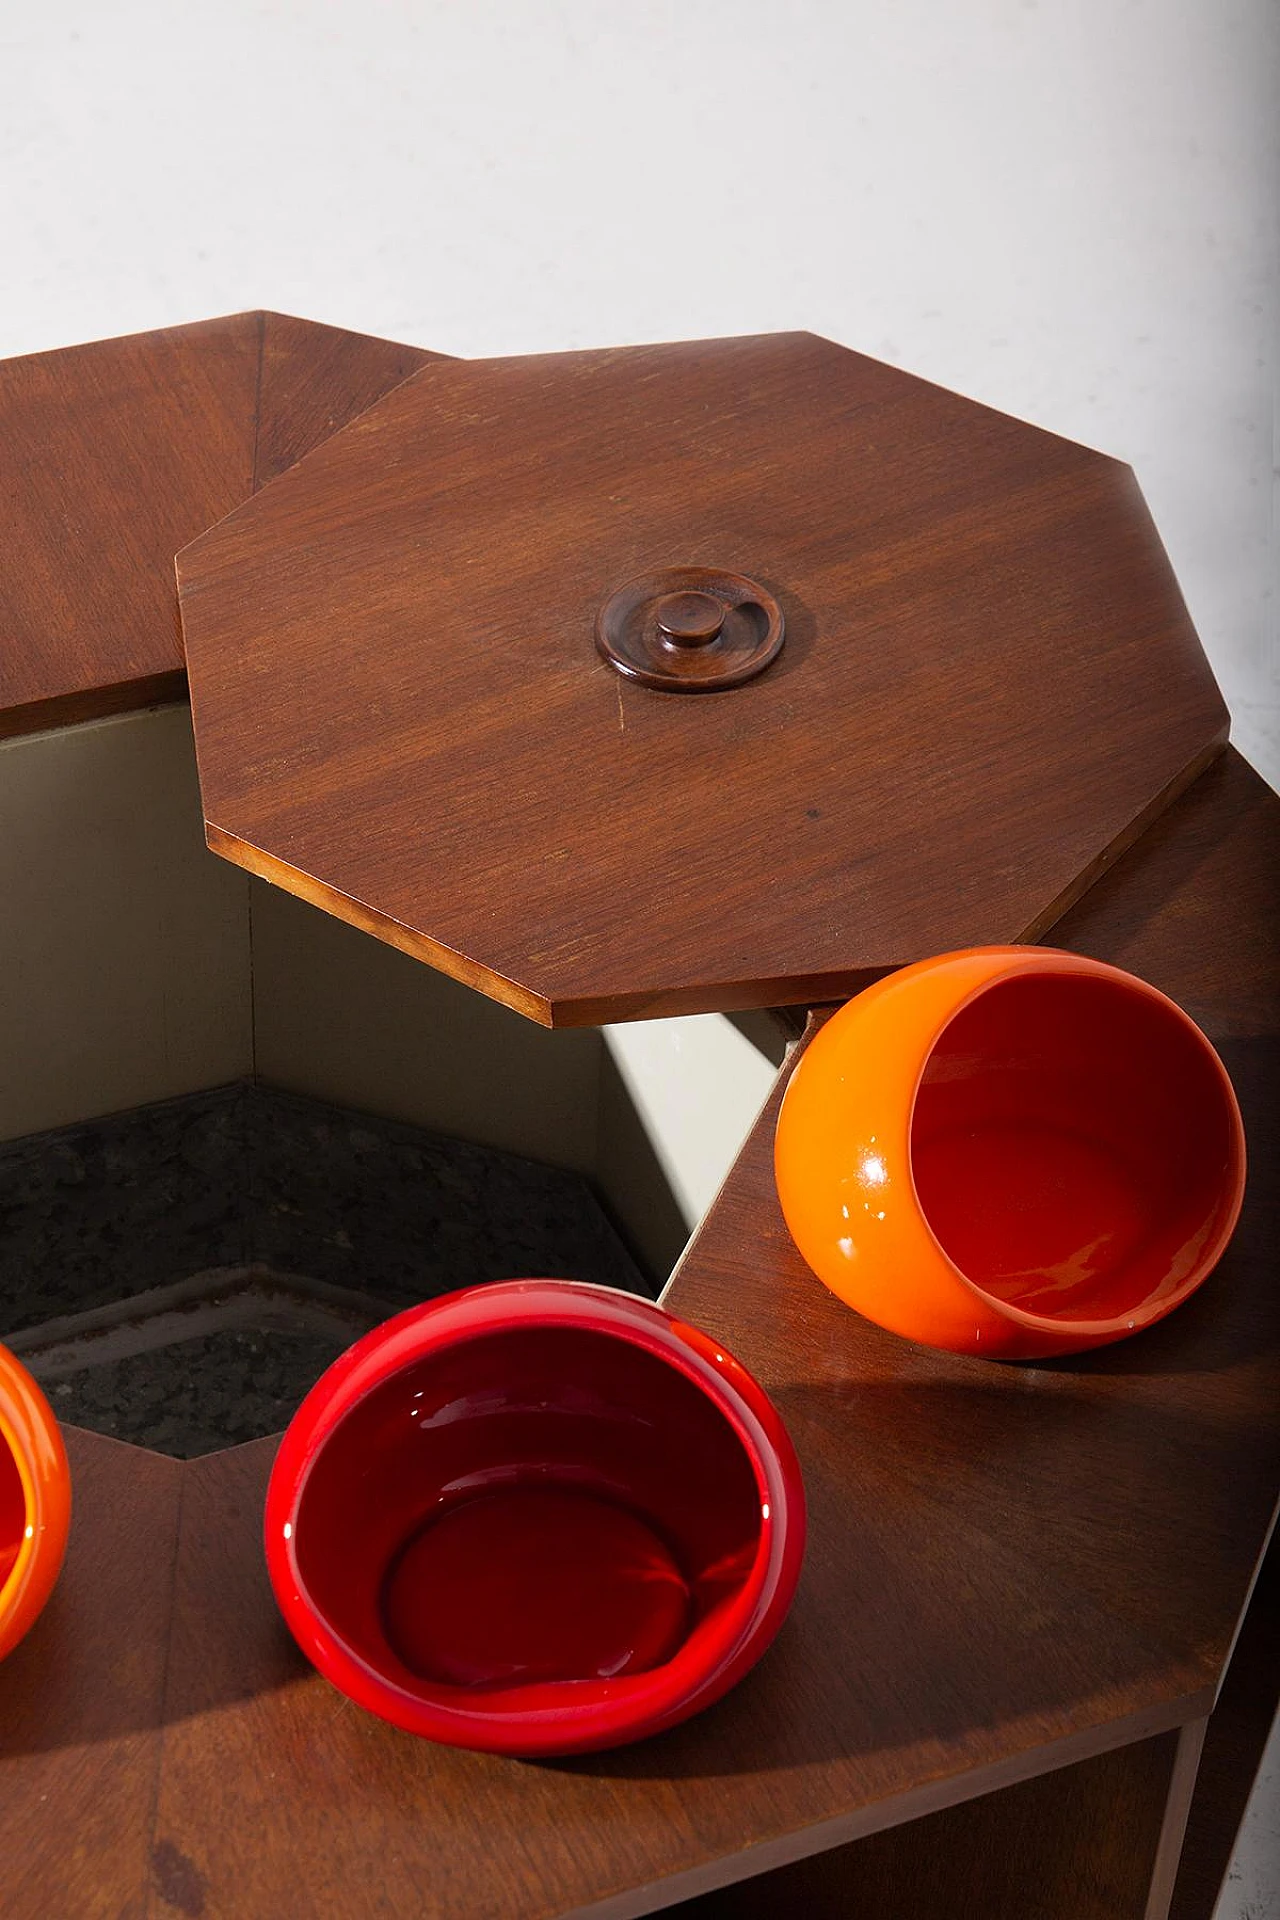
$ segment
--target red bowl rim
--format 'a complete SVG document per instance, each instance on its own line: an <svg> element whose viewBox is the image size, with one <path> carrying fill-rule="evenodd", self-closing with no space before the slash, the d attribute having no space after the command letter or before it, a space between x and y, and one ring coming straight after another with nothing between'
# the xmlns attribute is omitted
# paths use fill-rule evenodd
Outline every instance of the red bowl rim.
<svg viewBox="0 0 1280 1920"><path fill-rule="evenodd" d="M24 1537L16 1557L0 1586L0 1659L7 1655L35 1622L56 1581L65 1553L70 1521L71 1491L69 1466L59 1424L41 1388L17 1356L0 1345L0 1445L12 1456L22 1489L25 1518Z"/></svg>
<svg viewBox="0 0 1280 1920"><path fill-rule="evenodd" d="M277 1602L295 1638L320 1671L350 1699L408 1731L448 1743L516 1754L582 1751L648 1736L698 1711L728 1690L764 1652L788 1610L798 1579L805 1535L805 1503L799 1464L779 1414L757 1382L720 1343L641 1296L583 1282L520 1278L470 1287L405 1310L362 1337L328 1369L305 1398L282 1440L268 1486L264 1522L266 1561ZM697 1386L728 1420L752 1465L761 1502L758 1548L743 1588L715 1619L699 1624L670 1660L643 1673L612 1680L545 1683L484 1693L394 1678L336 1631L310 1597L298 1567L294 1521L312 1468L325 1444L356 1405L392 1374L447 1345L532 1325L581 1328L628 1341L676 1368Z"/></svg>

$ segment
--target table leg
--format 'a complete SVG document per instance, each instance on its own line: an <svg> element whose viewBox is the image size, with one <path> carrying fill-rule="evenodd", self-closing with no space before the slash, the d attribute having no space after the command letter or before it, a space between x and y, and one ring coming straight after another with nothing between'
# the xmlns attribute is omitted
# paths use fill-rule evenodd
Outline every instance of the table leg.
<svg viewBox="0 0 1280 1920"><path fill-rule="evenodd" d="M971 1915L987 1920L1161 1920L1167 1913L1205 1723L1197 1722L1183 1731L1163 1734L951 1807L668 1909L685 1920L843 1920L866 1913L882 1920L949 1920Z"/></svg>
<svg viewBox="0 0 1280 1920"><path fill-rule="evenodd" d="M1208 1722L1206 1718L1185 1725L1180 1732L1151 1879L1144 1920L1168 1920Z"/></svg>

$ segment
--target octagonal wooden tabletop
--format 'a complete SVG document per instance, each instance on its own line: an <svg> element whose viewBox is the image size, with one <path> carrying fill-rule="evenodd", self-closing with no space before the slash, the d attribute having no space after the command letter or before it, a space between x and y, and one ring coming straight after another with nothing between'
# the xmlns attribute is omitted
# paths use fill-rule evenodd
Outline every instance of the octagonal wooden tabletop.
<svg viewBox="0 0 1280 1920"><path fill-rule="evenodd" d="M890 967L954 946L1037 937L1224 743L1227 716L1132 473L1106 458L814 336L795 334L483 362L434 362L179 555L180 594L208 840L218 851L548 1025L836 998ZM596 651L597 618L631 582L650 653L722 643L713 617L668 646L651 628L687 568L757 610L776 603L786 620L782 651L749 682L694 696L624 680Z"/></svg>

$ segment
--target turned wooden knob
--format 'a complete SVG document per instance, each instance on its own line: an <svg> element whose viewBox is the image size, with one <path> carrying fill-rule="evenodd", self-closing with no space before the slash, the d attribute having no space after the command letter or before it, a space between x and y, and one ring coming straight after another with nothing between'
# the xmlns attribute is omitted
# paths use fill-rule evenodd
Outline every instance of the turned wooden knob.
<svg viewBox="0 0 1280 1920"><path fill-rule="evenodd" d="M658 628L669 641L682 646L700 646L708 644L719 635L723 627L727 609L723 603L708 593L697 591L685 591L664 595L654 606L654 615Z"/></svg>
<svg viewBox="0 0 1280 1920"><path fill-rule="evenodd" d="M709 692L737 686L761 673L777 655L784 638L784 618L776 600L762 586L743 575L702 566L665 569L629 582L610 596L596 616L596 647L604 659L625 676L660 691Z"/></svg>

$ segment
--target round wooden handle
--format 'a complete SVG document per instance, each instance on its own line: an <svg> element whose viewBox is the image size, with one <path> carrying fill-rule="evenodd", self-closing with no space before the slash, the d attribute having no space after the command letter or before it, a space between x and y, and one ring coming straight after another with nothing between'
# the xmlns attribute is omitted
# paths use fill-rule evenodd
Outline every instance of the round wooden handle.
<svg viewBox="0 0 1280 1920"><path fill-rule="evenodd" d="M784 639L784 619L777 601L762 586L743 575L704 567L681 567L659 571L628 582L609 597L596 616L596 645L601 656L626 677L661 691L710 692L737 686L761 673L778 654Z"/></svg>
<svg viewBox="0 0 1280 1920"><path fill-rule="evenodd" d="M700 646L709 644L721 633L727 609L721 601L708 593L697 591L684 591L665 595L655 603L654 614L659 630L668 641L679 646Z"/></svg>

